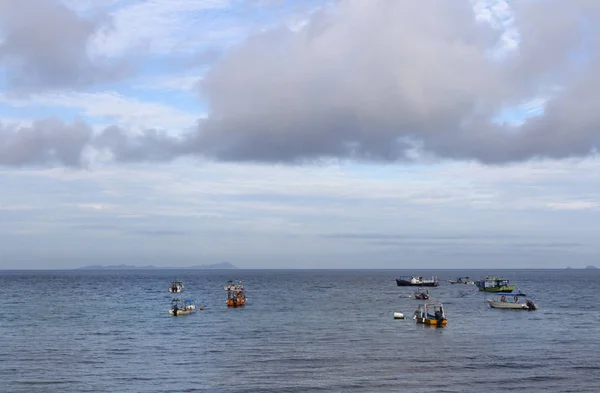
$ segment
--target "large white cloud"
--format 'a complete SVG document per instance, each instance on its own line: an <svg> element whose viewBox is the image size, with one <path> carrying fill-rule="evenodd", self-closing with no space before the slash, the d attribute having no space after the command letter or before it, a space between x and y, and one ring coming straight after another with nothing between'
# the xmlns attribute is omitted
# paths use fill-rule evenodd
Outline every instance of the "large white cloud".
<svg viewBox="0 0 600 393"><path fill-rule="evenodd" d="M475 12L471 1L423 0L383 0L373 1L347 0L313 15L302 27L273 29L252 36L233 48L211 67L201 84L201 93L210 106L207 118L200 121L196 131L183 137L153 130L141 136L110 128L101 139L90 139L90 145L111 151L117 160L167 160L183 155L199 155L222 160L276 162L301 162L333 157L380 161L413 159L416 153L461 160L477 160L487 163L502 163L541 157L558 158L589 155L598 148L600 116L600 79L597 75L600 3L588 0L512 2L510 12L502 7L499 12L511 20L501 28L482 19L482 10ZM20 23L15 31L23 33L24 40L7 37L14 55L50 84L62 75L84 80L89 67L82 46L95 27L63 11L53 11L69 25L82 27L74 33L85 38L58 37L58 48L39 46L39 32L31 39ZM542 98L546 108L534 117L518 122L497 122L497 117L503 110ZM506 45L507 28L518 32L518 46L509 47L502 56L495 55L499 45ZM63 52L83 61L63 62ZM5 65L8 76L17 69ZM54 24L42 18L43 26ZM2 26L13 26L5 19Z"/></svg>

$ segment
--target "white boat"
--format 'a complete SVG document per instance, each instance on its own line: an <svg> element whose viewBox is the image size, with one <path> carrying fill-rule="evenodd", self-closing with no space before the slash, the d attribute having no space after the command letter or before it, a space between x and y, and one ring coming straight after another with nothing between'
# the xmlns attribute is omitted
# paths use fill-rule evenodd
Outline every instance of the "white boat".
<svg viewBox="0 0 600 393"><path fill-rule="evenodd" d="M461 284L472 285L476 283L468 277L459 277L459 278L452 280L452 279L447 281L451 283L452 284Z"/></svg>
<svg viewBox="0 0 600 393"><path fill-rule="evenodd" d="M402 276L396 279L397 286L417 286L430 287L434 287L439 285L439 278L436 276L432 276L431 280L420 276Z"/></svg>
<svg viewBox="0 0 600 393"><path fill-rule="evenodd" d="M183 281L172 281L169 287L168 291L171 293L179 293L183 291L184 286L182 282Z"/></svg>
<svg viewBox="0 0 600 393"><path fill-rule="evenodd" d="M537 309L537 305L530 300L525 298L525 294L499 294L496 298L492 299L487 299L488 304L493 308L504 309L521 310L525 310L532 311Z"/></svg>
<svg viewBox="0 0 600 393"><path fill-rule="evenodd" d="M182 299L178 298L172 298L172 304L171 308L168 313L172 316L179 316L188 315L196 312L197 310L195 302L191 299L187 298Z"/></svg>

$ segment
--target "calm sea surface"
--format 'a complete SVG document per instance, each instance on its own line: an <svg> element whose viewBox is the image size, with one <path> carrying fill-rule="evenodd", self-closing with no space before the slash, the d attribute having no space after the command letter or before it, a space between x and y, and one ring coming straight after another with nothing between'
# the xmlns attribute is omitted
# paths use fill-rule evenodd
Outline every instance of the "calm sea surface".
<svg viewBox="0 0 600 393"><path fill-rule="evenodd" d="M332 271L278 270L178 271L160 270L80 271L0 271L0 391L5 392L410 392L520 391L535 392L600 392L600 270L445 271ZM493 310L484 302L489 295L477 292L475 286L449 284L446 280L460 276L480 278L491 273L507 278L539 305L538 312ZM449 323L446 328L433 328L417 325L411 317L419 301L408 298L414 289L395 286L395 277L406 274L437 275L445 282L430 290L433 299L444 302ZM166 289L173 278L185 281L185 295L206 308L192 316L169 317L170 296ZM223 286L228 279L243 279L249 300L245 308L227 309ZM406 320L393 320L393 312L405 312Z"/></svg>

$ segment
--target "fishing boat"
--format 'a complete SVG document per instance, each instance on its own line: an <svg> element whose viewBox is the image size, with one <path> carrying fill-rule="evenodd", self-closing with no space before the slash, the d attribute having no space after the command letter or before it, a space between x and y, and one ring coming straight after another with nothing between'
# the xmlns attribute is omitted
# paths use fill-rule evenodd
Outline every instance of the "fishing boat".
<svg viewBox="0 0 600 393"><path fill-rule="evenodd" d="M442 303L435 303L430 303L420 304L415 312L414 317L417 323L433 326L442 327L446 326L447 320Z"/></svg>
<svg viewBox="0 0 600 393"><path fill-rule="evenodd" d="M182 299L180 298L172 298L172 304L171 308L168 313L172 316L179 316L188 315L196 312L197 311L195 302L191 299L187 298Z"/></svg>
<svg viewBox="0 0 600 393"><path fill-rule="evenodd" d="M479 291L491 292L500 293L510 293L515 289L515 285L509 285L509 280L503 278L499 278L491 276L486 276L483 280L477 281L476 280L475 284L479 289Z"/></svg>
<svg viewBox="0 0 600 393"><path fill-rule="evenodd" d="M243 288L242 282L241 280L236 282L232 281L233 280L228 280L224 287L225 290L230 291L228 290L233 290L237 288Z"/></svg>
<svg viewBox="0 0 600 393"><path fill-rule="evenodd" d="M398 278L397 277L396 282L398 286L417 286L430 287L434 287L439 285L439 278L433 275L431 279L426 279L421 276L402 276Z"/></svg>
<svg viewBox="0 0 600 393"><path fill-rule="evenodd" d="M247 300L245 290L241 281L234 283L232 281L228 281L225 287L228 293L227 301L226 302L228 307L239 307L244 306Z"/></svg>
<svg viewBox="0 0 600 393"><path fill-rule="evenodd" d="M520 293L513 294L509 293L507 294L501 294L497 295L494 299L487 299L488 304L493 308L503 309L520 310L524 310L533 311L537 309L537 305L530 300L525 298L527 295Z"/></svg>
<svg viewBox="0 0 600 393"><path fill-rule="evenodd" d="M414 298L417 300L428 300L429 298L429 291L426 289L422 289L420 288L416 290L414 294Z"/></svg>
<svg viewBox="0 0 600 393"><path fill-rule="evenodd" d="M178 293L183 291L184 286L182 282L183 281L172 281L168 290L171 293Z"/></svg>
<svg viewBox="0 0 600 393"><path fill-rule="evenodd" d="M473 285L474 283L475 282L468 277L459 277L456 279L447 280L452 284L460 284Z"/></svg>

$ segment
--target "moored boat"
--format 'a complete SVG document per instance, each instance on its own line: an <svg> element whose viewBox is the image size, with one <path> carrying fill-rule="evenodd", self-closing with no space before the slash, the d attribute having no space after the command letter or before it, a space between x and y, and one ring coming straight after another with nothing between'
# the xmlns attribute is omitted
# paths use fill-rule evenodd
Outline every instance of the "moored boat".
<svg viewBox="0 0 600 393"><path fill-rule="evenodd" d="M426 279L421 276L402 276L398 278L397 277L396 282L398 286L415 286L434 287L439 285L439 278L433 275L431 279Z"/></svg>
<svg viewBox="0 0 600 393"><path fill-rule="evenodd" d="M475 282L468 277L458 277L457 279L453 279L447 281L451 283L452 284L460 284L473 285Z"/></svg>
<svg viewBox="0 0 600 393"><path fill-rule="evenodd" d="M486 276L483 280L477 281L476 280L475 284L479 289L479 291L491 292L500 293L510 293L515 289L515 285L509 285L509 280L503 278L499 278L491 276Z"/></svg>
<svg viewBox="0 0 600 393"><path fill-rule="evenodd" d="M447 320L444 309L442 303L434 303L430 303L420 304L415 312L414 317L417 323L433 326L442 327L446 326Z"/></svg>
<svg viewBox="0 0 600 393"><path fill-rule="evenodd" d="M243 286L242 281L238 281L237 283L233 283L232 281L228 281L224 288L228 291L228 295L226 303L228 307L239 307L244 306L247 300L245 290Z"/></svg>
<svg viewBox="0 0 600 393"><path fill-rule="evenodd" d="M532 311L537 309L537 305L530 300L525 298L526 294L517 293L515 294L509 293L507 294L502 294L497 295L495 299L487 299L488 304L493 308L503 309L522 310Z"/></svg>
<svg viewBox="0 0 600 393"><path fill-rule="evenodd" d="M182 281L180 281L174 280L176 281L172 281L168 290L171 293L178 293L183 291L184 286Z"/></svg>
<svg viewBox="0 0 600 393"><path fill-rule="evenodd" d="M172 304L171 308L168 313L172 316L179 316L188 315L196 312L196 306L195 302L191 299L187 298L182 299L180 298L172 298Z"/></svg>
<svg viewBox="0 0 600 393"><path fill-rule="evenodd" d="M429 298L429 291L426 289L422 289L420 288L416 290L414 294L414 298L418 300L428 300Z"/></svg>

